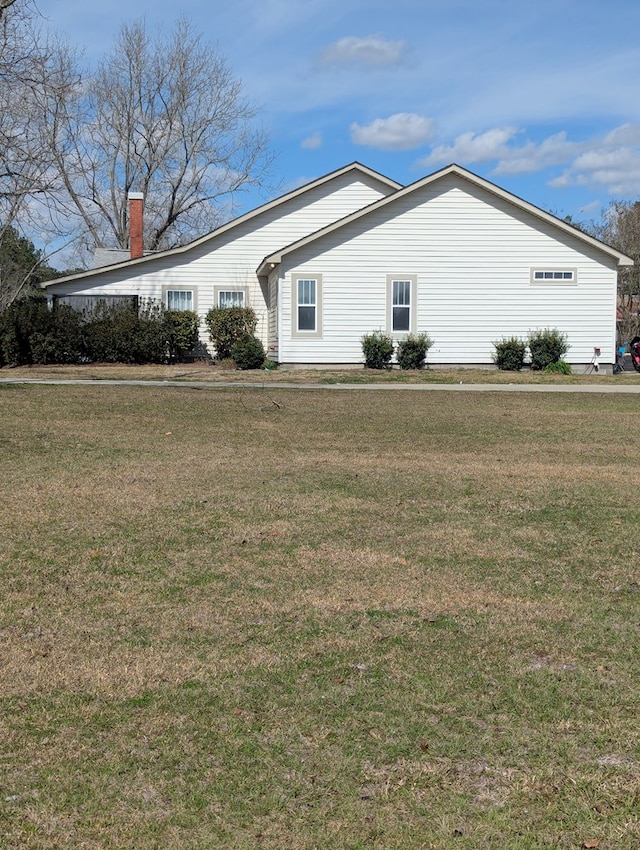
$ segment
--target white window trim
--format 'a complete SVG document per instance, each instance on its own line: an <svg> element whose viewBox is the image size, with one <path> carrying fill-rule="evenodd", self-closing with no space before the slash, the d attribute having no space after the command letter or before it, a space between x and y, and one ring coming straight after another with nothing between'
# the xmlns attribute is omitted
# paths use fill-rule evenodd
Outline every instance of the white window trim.
<svg viewBox="0 0 640 850"><path fill-rule="evenodd" d="M298 338L317 339L322 337L322 275L314 274L293 274L291 280L291 334L292 338ZM298 281L311 280L315 281L316 287L316 301L315 305L316 315L315 330L298 330Z"/></svg>
<svg viewBox="0 0 640 850"><path fill-rule="evenodd" d="M244 292L244 306L245 308L250 306L249 301L249 288L246 286L218 285L220 286L214 286L214 306L219 307L219 296L220 292L227 292L231 291L236 292Z"/></svg>
<svg viewBox="0 0 640 850"><path fill-rule="evenodd" d="M387 311L386 320L387 332L395 337L399 337L417 333L417 275L413 274L388 274L386 277L386 291ZM408 331L393 331L393 285L394 281L408 281L411 283L409 313L410 318Z"/></svg>
<svg viewBox="0 0 640 850"><path fill-rule="evenodd" d="M192 296L192 311L197 311L197 287L186 285L172 285L168 284L162 286L162 302L165 307L168 307L168 292L191 292Z"/></svg>
<svg viewBox="0 0 640 850"><path fill-rule="evenodd" d="M573 267L546 266L544 267L532 267L530 271L530 284L536 286L577 286L577 268ZM548 275L562 275L563 277L548 277ZM571 278L564 277L571 273ZM547 277L541 277L541 275L547 275Z"/></svg>

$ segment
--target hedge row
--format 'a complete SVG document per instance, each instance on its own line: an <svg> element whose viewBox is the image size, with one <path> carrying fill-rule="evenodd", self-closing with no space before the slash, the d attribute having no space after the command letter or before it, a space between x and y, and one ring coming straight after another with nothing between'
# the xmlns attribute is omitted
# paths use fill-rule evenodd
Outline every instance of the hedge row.
<svg viewBox="0 0 640 850"><path fill-rule="evenodd" d="M493 343L495 350L493 358L499 369L517 371L523 368L527 348L529 348L532 369L570 373L570 367L562 360L570 347L565 334L556 329L545 329L530 332L526 341L516 336L502 339ZM373 369L390 369L394 351L394 343L391 336L381 331L376 331L362 337L361 341L365 367ZM397 344L396 357L399 366L403 369L419 369L425 366L427 352L433 344L427 333L411 334Z"/></svg>
<svg viewBox="0 0 640 850"><path fill-rule="evenodd" d="M570 373L571 369L563 360L570 347L565 334L556 329L545 329L530 332L526 341L516 336L502 339L493 343L495 350L493 358L498 368L502 370L517 371L523 369L526 351L528 345L531 361L531 369L538 371L543 370Z"/></svg>
<svg viewBox="0 0 640 850"><path fill-rule="evenodd" d="M376 331L362 337L361 341L365 368L376 369L389 369L394 352L394 343L391 336L380 331ZM396 353L397 362L401 369L421 369L425 366L427 352L432 345L432 341L426 332L421 334L410 334L398 343Z"/></svg>
<svg viewBox="0 0 640 850"><path fill-rule="evenodd" d="M91 362L114 362L135 364L177 362L195 348L198 342L198 316L190 311L169 311L160 306L149 306L139 310L133 305L114 306L103 303L89 314L80 314L64 304L51 309L44 298L36 296L23 299L0 313L0 367L40 364L73 364Z"/></svg>

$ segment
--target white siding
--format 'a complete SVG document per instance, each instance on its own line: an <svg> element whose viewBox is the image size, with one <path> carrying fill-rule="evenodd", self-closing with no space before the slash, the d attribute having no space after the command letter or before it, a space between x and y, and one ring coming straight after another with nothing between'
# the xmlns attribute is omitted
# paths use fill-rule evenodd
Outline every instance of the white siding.
<svg viewBox="0 0 640 850"><path fill-rule="evenodd" d="M278 271L276 267L271 273L268 280L268 358L274 360L278 361Z"/></svg>
<svg viewBox="0 0 640 850"><path fill-rule="evenodd" d="M614 363L615 332L616 262L610 256L484 189L451 174L387 204L365 216L302 247L283 258L279 296L283 332L278 345L282 363L362 363L361 335L386 327L386 275L417 275L417 331L427 331L435 342L427 359L433 363L491 363L494 340L513 335L526 337L530 330L554 327L568 334L570 346L568 362L589 363L595 346L600 348L602 363ZM291 273L323 276L323 327L320 339L293 339L286 329L291 327ZM531 285L531 268L577 268L577 285Z"/></svg>
<svg viewBox="0 0 640 850"><path fill-rule="evenodd" d="M248 287L248 304L256 311L258 318L257 332L264 344L268 344L268 318L267 295L262 289L255 272L261 260L267 255L328 224L389 194L391 187L360 172L346 172L260 213L182 253L154 259L150 258L137 266L114 269L83 279L50 285L47 289L49 296L65 294L136 294L142 299L162 299L162 286L193 287L196 292L197 310L202 320L201 335L203 342L208 343L204 321L207 311L213 306L214 286Z"/></svg>

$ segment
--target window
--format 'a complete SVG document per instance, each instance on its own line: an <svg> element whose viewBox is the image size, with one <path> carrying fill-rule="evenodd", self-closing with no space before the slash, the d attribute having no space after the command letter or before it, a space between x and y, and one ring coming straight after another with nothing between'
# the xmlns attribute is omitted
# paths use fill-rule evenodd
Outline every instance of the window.
<svg viewBox="0 0 640 850"><path fill-rule="evenodd" d="M569 285L577 283L577 270L568 268L537 268L531 270L531 282L535 284Z"/></svg>
<svg viewBox="0 0 640 850"><path fill-rule="evenodd" d="M245 292L242 290L218 290L218 307L225 308L238 307L243 308L245 305Z"/></svg>
<svg viewBox="0 0 640 850"><path fill-rule="evenodd" d="M70 306L75 312L88 314L100 306L121 308L129 305L133 311L138 312L138 295L76 295L72 294L70 295L53 295L53 305L54 309L59 306L66 305Z"/></svg>
<svg viewBox="0 0 640 850"><path fill-rule="evenodd" d="M292 336L307 337L320 337L322 333L322 281L321 276L294 275L292 277Z"/></svg>
<svg viewBox="0 0 640 850"><path fill-rule="evenodd" d="M297 281L298 299L298 331L316 331L316 281L313 279L303 279Z"/></svg>
<svg viewBox="0 0 640 850"><path fill-rule="evenodd" d="M193 290L180 290L166 289L166 305L168 310L194 310Z"/></svg>
<svg viewBox="0 0 640 850"><path fill-rule="evenodd" d="M387 275L387 330L391 333L416 333L416 326L417 275L411 275L401 276Z"/></svg>
<svg viewBox="0 0 640 850"><path fill-rule="evenodd" d="M411 298L411 281L407 280L394 280L392 283L392 331L404 331L409 332L410 328Z"/></svg>
<svg viewBox="0 0 640 850"><path fill-rule="evenodd" d="M236 285L231 285L227 284L226 286L214 286L213 297L213 305L220 308L226 308L237 307L244 308L249 306L249 294L248 287Z"/></svg>

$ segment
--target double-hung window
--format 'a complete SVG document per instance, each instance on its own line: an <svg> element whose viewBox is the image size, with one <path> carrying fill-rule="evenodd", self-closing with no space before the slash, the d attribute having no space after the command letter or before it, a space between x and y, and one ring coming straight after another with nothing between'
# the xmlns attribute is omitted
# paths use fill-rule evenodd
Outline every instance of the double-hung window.
<svg viewBox="0 0 640 850"><path fill-rule="evenodd" d="M316 331L317 288L315 279L300 279L297 281L298 301L298 331Z"/></svg>
<svg viewBox="0 0 640 850"><path fill-rule="evenodd" d="M411 325L410 321L411 317L411 280L392 280L392 331L397 332L409 332Z"/></svg>
<svg viewBox="0 0 640 850"><path fill-rule="evenodd" d="M168 310L194 310L194 295L193 290L185 289L173 289L167 288L165 291L166 306Z"/></svg>
<svg viewBox="0 0 640 850"><path fill-rule="evenodd" d="M218 285L214 286L213 301L215 307L224 308L244 308L249 306L249 298L248 287L244 286L229 284L224 285Z"/></svg>
<svg viewBox="0 0 640 850"><path fill-rule="evenodd" d="M218 293L218 307L225 308L238 307L243 308L245 305L245 294L244 290L224 290L220 289Z"/></svg>
<svg viewBox="0 0 640 850"><path fill-rule="evenodd" d="M387 321L388 331L392 333L410 333L415 332L416 328L417 275L400 276L387 275Z"/></svg>
<svg viewBox="0 0 640 850"><path fill-rule="evenodd" d="M299 275L294 275L292 279L292 335L303 337L320 337L322 333L322 281L321 276Z"/></svg>

